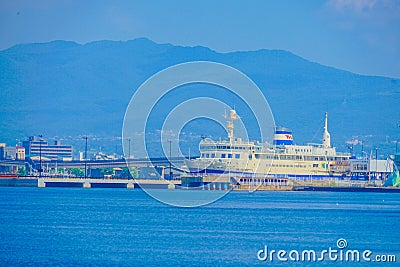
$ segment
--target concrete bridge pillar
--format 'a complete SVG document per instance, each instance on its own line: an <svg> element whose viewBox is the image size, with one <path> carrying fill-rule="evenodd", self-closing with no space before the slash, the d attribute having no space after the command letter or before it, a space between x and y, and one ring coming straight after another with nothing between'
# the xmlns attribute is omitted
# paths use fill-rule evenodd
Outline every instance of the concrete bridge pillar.
<svg viewBox="0 0 400 267"><path fill-rule="evenodd" d="M90 182L86 180L85 182L84 180L83 187L84 188L91 188L91 186Z"/></svg>
<svg viewBox="0 0 400 267"><path fill-rule="evenodd" d="M38 181L38 188L45 188L46 186L46 185L43 178L39 178Z"/></svg>
<svg viewBox="0 0 400 267"><path fill-rule="evenodd" d="M134 183L132 182L128 182L127 185L127 189L134 189Z"/></svg>

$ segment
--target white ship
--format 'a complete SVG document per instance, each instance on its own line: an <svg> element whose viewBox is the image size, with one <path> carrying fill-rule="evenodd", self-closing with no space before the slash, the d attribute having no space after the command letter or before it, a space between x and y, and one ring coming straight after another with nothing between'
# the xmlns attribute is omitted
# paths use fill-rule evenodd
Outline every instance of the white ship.
<svg viewBox="0 0 400 267"><path fill-rule="evenodd" d="M334 177L342 177L348 169L348 161L351 155L337 152L335 148L331 146L330 139L330 135L328 131L328 113L325 114L325 121L322 144L294 145L291 130L277 126L275 133L273 144L249 142L245 142L240 138L235 138L233 133L234 127L234 121L237 119L236 110L230 110L227 124L228 134L228 140L222 141L214 141L208 138L204 139L200 142L200 157L196 159L189 159L184 161L191 173L195 173L207 175L216 175L226 174L236 178L257 177L268 177L298 179L324 179Z"/></svg>

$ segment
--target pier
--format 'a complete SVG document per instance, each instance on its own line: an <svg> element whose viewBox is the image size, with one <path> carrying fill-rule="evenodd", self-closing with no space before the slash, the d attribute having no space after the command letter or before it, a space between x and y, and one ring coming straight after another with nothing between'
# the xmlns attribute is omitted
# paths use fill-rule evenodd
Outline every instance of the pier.
<svg viewBox="0 0 400 267"><path fill-rule="evenodd" d="M182 177L182 179L169 180L161 179L128 179L124 178L120 179L111 178L70 178L48 177L37 178L37 185L39 188L54 187L66 187L89 188L122 188L133 189L137 188L152 189L175 189L192 190L190 189L199 190L228 190L234 187L231 183L228 178L220 178L216 180L209 177Z"/></svg>
<svg viewBox="0 0 400 267"><path fill-rule="evenodd" d="M39 188L52 187L69 187L92 188L123 188L132 189L141 187L143 188L166 189L173 189L177 186L182 182L178 180L173 180L169 181L165 180L145 179L136 180L132 179L110 179L82 178L59 178L47 177L45 178L37 178L37 185Z"/></svg>
<svg viewBox="0 0 400 267"><path fill-rule="evenodd" d="M180 180L148 179L131 179L123 178L119 179L111 178L70 178L48 177L36 178L38 177L21 177L19 178L6 178L0 179L0 186L25 187L37 187L41 188L52 187L98 188L115 188L136 189L140 188L151 189L166 189L170 190L174 189L183 190L223 190L246 191L313 191L359 192L400 193L400 188L396 187L384 187L381 183L343 180L309 181L295 181L291 180L285 181L276 181L272 183L251 184L247 183L238 183L224 179L215 180L210 177L203 177L203 180L198 177L184 177Z"/></svg>

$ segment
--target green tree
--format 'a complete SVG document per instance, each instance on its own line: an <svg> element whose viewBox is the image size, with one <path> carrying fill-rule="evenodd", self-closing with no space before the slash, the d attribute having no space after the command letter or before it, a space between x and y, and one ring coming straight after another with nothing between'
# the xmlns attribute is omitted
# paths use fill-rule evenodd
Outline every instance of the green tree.
<svg viewBox="0 0 400 267"><path fill-rule="evenodd" d="M84 175L84 171L82 169L78 168L71 168L70 170L73 175L77 177L83 177Z"/></svg>
<svg viewBox="0 0 400 267"><path fill-rule="evenodd" d="M25 167L18 167L18 175L21 176L26 176L28 173Z"/></svg>

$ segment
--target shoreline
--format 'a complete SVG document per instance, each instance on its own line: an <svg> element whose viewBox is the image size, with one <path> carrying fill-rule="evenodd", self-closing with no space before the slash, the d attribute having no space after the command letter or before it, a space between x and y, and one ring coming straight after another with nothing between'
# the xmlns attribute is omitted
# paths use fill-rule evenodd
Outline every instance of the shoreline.
<svg viewBox="0 0 400 267"><path fill-rule="evenodd" d="M327 184L313 185L306 183L302 186L297 180L295 185L285 185L287 186L269 185L254 186L246 185L237 185L232 188L232 191L267 191L308 192L363 192L386 193L400 193L400 188L394 187L362 186L364 187L356 186L339 186L341 185L332 186ZM4 178L0 179L0 186L5 187L38 187L38 178L34 177L26 177L22 178ZM104 182L103 186L100 188L125 188L112 183L112 179L99 179L99 183ZM53 184L49 187L62 187L60 188L80 187L75 184L68 185L68 179L66 178L64 183L58 185ZM189 188L184 188L178 189L167 187L164 183L164 187L161 186L157 189L176 190L194 190L209 191L206 187L204 190L196 188L191 189ZM129 189L136 189L140 186L135 186ZM127 180L126 181L132 183L133 179ZM219 189L212 189L211 191L217 190Z"/></svg>

